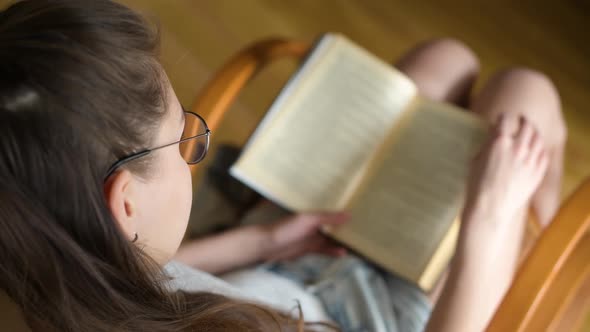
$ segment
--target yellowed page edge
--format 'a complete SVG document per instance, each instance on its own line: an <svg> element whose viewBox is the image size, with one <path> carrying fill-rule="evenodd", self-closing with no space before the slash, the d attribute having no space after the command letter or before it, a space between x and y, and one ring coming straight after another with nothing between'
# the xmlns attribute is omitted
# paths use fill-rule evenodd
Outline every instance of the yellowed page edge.
<svg viewBox="0 0 590 332"><path fill-rule="evenodd" d="M427 265L422 275L418 281L418 285L425 291L430 291L439 279L443 272L448 267L455 250L460 228L460 219L456 218L442 240L438 248Z"/></svg>

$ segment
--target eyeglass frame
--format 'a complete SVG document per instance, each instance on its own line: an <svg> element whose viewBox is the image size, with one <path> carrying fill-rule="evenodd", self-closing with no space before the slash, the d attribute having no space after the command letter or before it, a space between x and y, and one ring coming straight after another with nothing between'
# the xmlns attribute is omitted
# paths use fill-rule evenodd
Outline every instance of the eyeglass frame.
<svg viewBox="0 0 590 332"><path fill-rule="evenodd" d="M109 168L104 179L108 179L116 170L125 164L132 161L148 155L154 151L177 144L178 144L201 137L206 136L206 144L205 151L201 157L197 161L191 162L186 161L188 165L194 165L202 161L206 156L209 149L211 131L208 127L206 122L201 116L196 113L184 110L182 111L186 114L190 114L195 116L202 121L205 128L205 132L197 135L186 138L170 143L160 146L140 151L121 158L112 164Z"/></svg>

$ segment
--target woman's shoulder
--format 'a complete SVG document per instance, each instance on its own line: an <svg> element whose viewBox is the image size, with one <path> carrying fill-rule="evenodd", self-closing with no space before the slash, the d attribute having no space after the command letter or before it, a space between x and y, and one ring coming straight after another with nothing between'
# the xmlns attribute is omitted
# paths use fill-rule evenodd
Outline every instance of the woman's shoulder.
<svg viewBox="0 0 590 332"><path fill-rule="evenodd" d="M304 288L285 278L260 269L244 269L227 274L220 278L203 271L196 269L176 261L171 261L164 267L167 274L171 277L170 285L172 289L190 292L209 292L233 298L267 305L282 311L288 312L297 307L297 303L301 303L306 319L311 317L315 320L327 321L328 318L320 301L313 295L307 292Z"/></svg>
<svg viewBox="0 0 590 332"><path fill-rule="evenodd" d="M219 278L208 273L191 267L176 261L171 261L164 266L165 273L171 278L169 282L169 287L174 290L181 290L189 292L209 292L231 297L245 298L244 294L227 282Z"/></svg>

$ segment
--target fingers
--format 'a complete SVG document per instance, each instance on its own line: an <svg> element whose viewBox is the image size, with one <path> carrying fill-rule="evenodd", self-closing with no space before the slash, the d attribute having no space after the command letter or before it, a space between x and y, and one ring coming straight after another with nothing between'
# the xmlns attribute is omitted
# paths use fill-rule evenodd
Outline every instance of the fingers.
<svg viewBox="0 0 590 332"><path fill-rule="evenodd" d="M342 256L347 254L347 250L334 241L321 234L317 234L317 236L312 242L307 245L306 252L309 253L316 253L321 254L338 257Z"/></svg>
<svg viewBox="0 0 590 332"><path fill-rule="evenodd" d="M509 128L508 127L508 120L507 122L506 117L504 114L500 114L500 115L494 126L494 130L498 136L505 135L509 135L508 132Z"/></svg>
<svg viewBox="0 0 590 332"><path fill-rule="evenodd" d="M547 170L549 163L550 157L549 159L549 154L544 150L542 150L539 154L539 156L533 161L536 163L538 175L540 179L543 176Z"/></svg>
<svg viewBox="0 0 590 332"><path fill-rule="evenodd" d="M515 140L516 146L515 144L517 155L522 159L524 159L531 145L531 139L535 131L531 124L527 121L526 121L524 117L519 117L519 128L515 135Z"/></svg>
<svg viewBox="0 0 590 332"><path fill-rule="evenodd" d="M543 142L541 138L537 132L535 132L532 137L530 141L530 152L528 157L526 161L536 163L538 162L541 155L544 151L544 146Z"/></svg>
<svg viewBox="0 0 590 332"><path fill-rule="evenodd" d="M271 261L290 260L296 259L307 254L312 253L320 254L337 257L342 257L348 253L347 249L340 246L334 241L321 234L316 233L303 241L296 243L282 251L274 253L270 260Z"/></svg>
<svg viewBox="0 0 590 332"><path fill-rule="evenodd" d="M328 238L324 234L316 233L307 241L305 251L307 253L315 253L338 257L343 256L347 254L347 250L334 241ZM339 213L326 213L304 214L300 216L308 222L312 222L318 228L323 225L339 225L345 223L350 218L350 214L346 212L341 212Z"/></svg>
<svg viewBox="0 0 590 332"><path fill-rule="evenodd" d="M492 145L494 142L499 145L503 141L512 141L513 144L502 144L505 145L513 145L514 152L517 160L536 165L541 165L541 155L545 148L543 140L534 126L529 120L522 116L504 114L499 117L497 122L494 127L494 131L500 136L492 140Z"/></svg>
<svg viewBox="0 0 590 332"><path fill-rule="evenodd" d="M322 254L335 257L342 257L347 255L349 251L345 248L338 246L327 246L317 251L318 254Z"/></svg>
<svg viewBox="0 0 590 332"><path fill-rule="evenodd" d="M517 132L519 127L518 118L513 114L508 114L502 113L498 118L494 126L495 133L499 136L513 136Z"/></svg>
<svg viewBox="0 0 590 332"><path fill-rule="evenodd" d="M486 143L482 145L480 149L473 159L473 164L478 164L485 163L492 150L499 148L503 149L512 145L513 140L512 137L515 130L514 124L515 120L512 115L500 114L498 118L492 127L491 135L488 139Z"/></svg>
<svg viewBox="0 0 590 332"><path fill-rule="evenodd" d="M521 117L521 125L519 131L515 137L517 158L536 168L537 171L544 173L549 159L545 149L545 145L543 139L533 125L523 117Z"/></svg>

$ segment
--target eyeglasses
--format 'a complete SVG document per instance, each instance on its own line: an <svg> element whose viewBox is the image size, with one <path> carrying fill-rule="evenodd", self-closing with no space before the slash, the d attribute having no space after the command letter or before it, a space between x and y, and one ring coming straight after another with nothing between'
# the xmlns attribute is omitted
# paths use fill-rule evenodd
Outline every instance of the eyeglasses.
<svg viewBox="0 0 590 332"><path fill-rule="evenodd" d="M179 144L179 149L182 157L190 166L198 163L204 159L209 148L209 139L211 132L203 118L197 114L192 112L184 111L185 117L185 127L181 139L177 141L157 147L140 151L122 158L115 162L108 170L105 177L105 181L116 170L123 165L129 162L148 155L154 151L177 144Z"/></svg>

